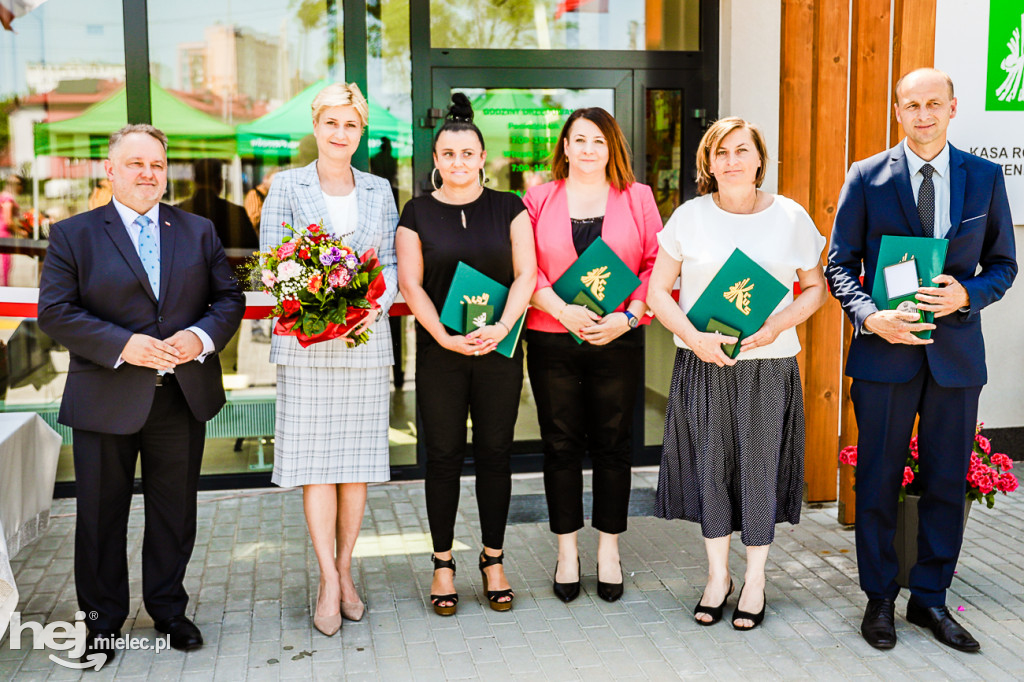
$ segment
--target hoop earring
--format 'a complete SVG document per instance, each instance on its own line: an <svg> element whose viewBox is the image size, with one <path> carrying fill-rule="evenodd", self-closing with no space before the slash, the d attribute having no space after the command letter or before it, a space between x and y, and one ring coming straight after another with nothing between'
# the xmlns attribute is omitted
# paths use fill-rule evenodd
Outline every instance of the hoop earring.
<svg viewBox="0 0 1024 682"><path fill-rule="evenodd" d="M443 182L439 184L435 182L435 173L439 173L439 171L436 167L432 170L430 178L431 183L435 190L440 192Z"/></svg>
<svg viewBox="0 0 1024 682"><path fill-rule="evenodd" d="M489 182L489 178L487 178L485 169L481 168L479 172L479 183L482 188L487 182Z"/></svg>

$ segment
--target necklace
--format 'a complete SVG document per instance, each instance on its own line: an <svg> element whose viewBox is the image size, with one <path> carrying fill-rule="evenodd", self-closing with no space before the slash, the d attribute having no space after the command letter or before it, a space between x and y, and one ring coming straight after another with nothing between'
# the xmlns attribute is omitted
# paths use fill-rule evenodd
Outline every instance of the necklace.
<svg viewBox="0 0 1024 682"><path fill-rule="evenodd" d="M718 207L727 212L737 214L753 214L757 205L758 195L757 189L755 188L753 199L749 210L743 211L733 211L726 208L722 205L720 192L716 192L712 194L713 201L715 202Z"/></svg>
<svg viewBox="0 0 1024 682"><path fill-rule="evenodd" d="M439 200L446 204L454 206L459 206L460 204L450 200L450 198L445 190L445 185L442 183L441 187L437 191ZM467 229L467 220L464 208L460 209L461 222L463 229ZM467 202L464 202L467 204L475 201L483 194L483 188L481 187L479 192L474 198Z"/></svg>

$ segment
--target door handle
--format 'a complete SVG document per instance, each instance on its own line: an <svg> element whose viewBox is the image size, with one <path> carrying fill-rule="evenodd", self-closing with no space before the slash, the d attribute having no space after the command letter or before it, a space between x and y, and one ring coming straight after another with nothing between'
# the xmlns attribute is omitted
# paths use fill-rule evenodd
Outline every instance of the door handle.
<svg viewBox="0 0 1024 682"><path fill-rule="evenodd" d="M433 129L437 121L444 118L445 115L443 109L433 108L428 108L425 117L419 119L419 126L422 128Z"/></svg>

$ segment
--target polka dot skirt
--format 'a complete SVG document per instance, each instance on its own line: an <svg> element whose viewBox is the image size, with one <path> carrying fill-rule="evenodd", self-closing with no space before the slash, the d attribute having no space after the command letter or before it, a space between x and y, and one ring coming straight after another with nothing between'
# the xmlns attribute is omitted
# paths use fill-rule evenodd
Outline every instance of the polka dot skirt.
<svg viewBox="0 0 1024 682"><path fill-rule="evenodd" d="M701 361L690 349L677 350L666 417L665 432L656 503L656 516L668 519L684 519L700 523L704 538L717 538L738 530L745 546L769 545L773 540L776 522L799 523L804 481L804 415L798 367L795 357L742 360L732 367L721 367Z"/></svg>

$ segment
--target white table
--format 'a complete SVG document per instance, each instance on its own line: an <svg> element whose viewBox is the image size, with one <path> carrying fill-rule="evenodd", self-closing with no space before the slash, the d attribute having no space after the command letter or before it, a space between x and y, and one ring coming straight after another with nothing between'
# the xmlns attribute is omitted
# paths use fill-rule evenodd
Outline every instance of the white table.
<svg viewBox="0 0 1024 682"><path fill-rule="evenodd" d="M55 477L62 438L34 412L0 413L0 624L5 628L11 613L17 605L18 595L9 561L18 551L41 535L48 526Z"/></svg>

